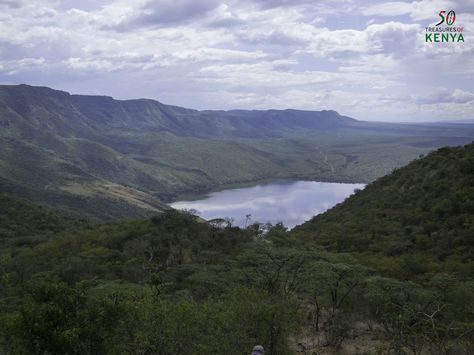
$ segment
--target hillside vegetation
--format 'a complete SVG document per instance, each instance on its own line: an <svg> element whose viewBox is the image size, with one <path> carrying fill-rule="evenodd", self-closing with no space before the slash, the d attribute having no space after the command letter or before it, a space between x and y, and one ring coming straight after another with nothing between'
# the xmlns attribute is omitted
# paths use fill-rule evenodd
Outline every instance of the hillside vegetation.
<svg viewBox="0 0 474 355"><path fill-rule="evenodd" d="M73 95L48 88L23 85L12 86L2 85L0 91L0 190L49 206L57 208L70 215L107 220L131 217L149 217L167 208L165 204L183 193L202 192L228 184L274 178L301 178L343 182L369 182L439 146L463 144L474 138L474 128L467 126L417 126L361 122L331 111L267 110L198 111L163 104L157 101L144 99L119 101L110 97Z"/></svg>
<svg viewBox="0 0 474 355"><path fill-rule="evenodd" d="M458 148L444 148L376 181L335 208L289 233L282 225L270 226L266 234L258 224L241 230L224 219L204 223L190 213L167 210L151 219L96 225L63 217L31 204L0 195L0 203L9 205L8 216L0 219L0 353L31 354L248 354L255 344L263 344L269 355L343 352L373 354L471 354L474 350L472 247L472 185L472 145ZM418 246L421 234L424 248ZM428 224L430 233L423 232Z"/></svg>
<svg viewBox="0 0 474 355"><path fill-rule="evenodd" d="M35 205L27 201L14 198L0 192L0 237L3 247L7 246L11 243L20 244L29 238L34 238L41 235L50 237L65 229L81 228L86 225L87 221L76 220L56 214L40 206Z"/></svg>
<svg viewBox="0 0 474 355"><path fill-rule="evenodd" d="M333 251L358 253L361 257L378 255L370 258L370 264L385 269L392 275L405 275L410 278L415 276L438 271L442 265L446 270L457 272L466 277L474 273L473 253L474 233L474 143L463 147L438 149L426 158L418 160L370 184L363 190L325 213L298 227L293 232L296 237L308 238Z"/></svg>

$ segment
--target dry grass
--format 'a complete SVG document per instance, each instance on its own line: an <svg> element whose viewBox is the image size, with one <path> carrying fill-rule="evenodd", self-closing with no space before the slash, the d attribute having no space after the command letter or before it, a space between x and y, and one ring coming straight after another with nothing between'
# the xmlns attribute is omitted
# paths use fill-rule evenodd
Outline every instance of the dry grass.
<svg viewBox="0 0 474 355"><path fill-rule="evenodd" d="M77 183L71 183L61 186L60 190L84 197L94 197L98 196L109 199L120 200L136 206L140 208L160 213L161 209L157 208L151 199L149 194L133 188L109 182L103 182L105 183L86 184L88 185Z"/></svg>

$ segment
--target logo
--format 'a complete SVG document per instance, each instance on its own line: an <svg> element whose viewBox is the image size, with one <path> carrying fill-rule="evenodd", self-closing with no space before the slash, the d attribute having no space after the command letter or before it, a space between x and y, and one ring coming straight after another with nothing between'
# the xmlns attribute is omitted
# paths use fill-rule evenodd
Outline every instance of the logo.
<svg viewBox="0 0 474 355"><path fill-rule="evenodd" d="M456 21L456 14L454 10L447 11L443 10L438 13L440 19L438 23L433 27L430 26L425 28L425 42L465 42L463 34L465 28L461 26L453 26Z"/></svg>
<svg viewBox="0 0 474 355"><path fill-rule="evenodd" d="M444 11L440 11L438 15L441 19L441 21L434 26L438 26L442 24L446 21L446 24L450 26L454 24L456 17L455 13L453 10L449 11L446 17L446 19L444 15L447 12L443 10Z"/></svg>

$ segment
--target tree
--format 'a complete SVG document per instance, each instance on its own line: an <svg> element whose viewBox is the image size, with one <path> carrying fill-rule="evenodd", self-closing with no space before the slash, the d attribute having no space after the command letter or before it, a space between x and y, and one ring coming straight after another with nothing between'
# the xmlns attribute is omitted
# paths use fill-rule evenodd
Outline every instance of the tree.
<svg viewBox="0 0 474 355"><path fill-rule="evenodd" d="M89 298L84 287L80 284L76 287L70 287L63 283L52 281L48 282L44 281L39 284L31 286L22 305L18 311L6 317L6 331L8 338L13 341L8 345L13 353L22 354L105 354L107 340L111 336L120 312L119 307L110 300Z"/></svg>

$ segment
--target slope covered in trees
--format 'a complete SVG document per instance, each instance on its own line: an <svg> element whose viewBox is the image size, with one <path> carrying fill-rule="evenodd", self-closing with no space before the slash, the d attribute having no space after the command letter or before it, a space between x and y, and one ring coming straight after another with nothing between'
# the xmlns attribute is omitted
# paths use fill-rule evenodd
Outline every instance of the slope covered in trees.
<svg viewBox="0 0 474 355"><path fill-rule="evenodd" d="M0 238L2 247L11 246L10 244L15 244L19 245L30 242L36 243L35 238L45 238L50 237L65 229L83 228L88 223L85 221L77 220L59 215L47 209L27 201L14 198L3 193L0 193Z"/></svg>
<svg viewBox="0 0 474 355"><path fill-rule="evenodd" d="M340 252L356 252L362 255L379 255L379 260L373 259L375 264L392 270L393 275L410 275L423 274L437 269L440 263L465 275L472 275L473 268L474 218L474 143L462 147L442 148L370 184L364 189L330 210L295 229L293 234L314 240L318 244Z"/></svg>

